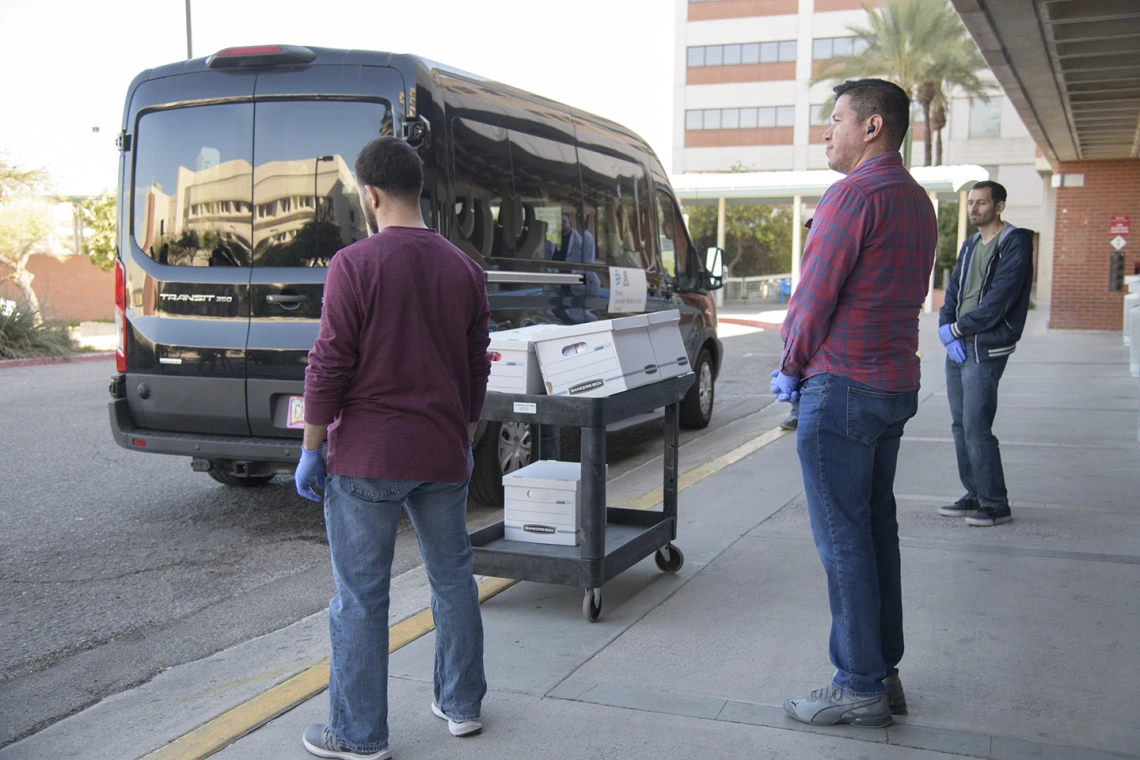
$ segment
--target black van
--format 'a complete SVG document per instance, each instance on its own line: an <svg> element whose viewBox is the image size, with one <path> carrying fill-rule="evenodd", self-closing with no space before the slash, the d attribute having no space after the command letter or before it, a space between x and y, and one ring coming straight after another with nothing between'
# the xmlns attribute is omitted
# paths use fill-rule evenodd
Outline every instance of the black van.
<svg viewBox="0 0 1140 760"><path fill-rule="evenodd" d="M572 323L607 318L613 266L645 270L645 311L680 309L684 337L698 381L682 408L683 425L699 428L709 424L721 354L710 290L720 286L719 250L713 249L708 267L693 247L661 163L642 138L618 125L530 94L409 55L285 46L226 49L212 56L153 69L138 76L128 90L119 145L118 261L116 266L117 372L111 385L110 421L117 444L136 451L191 456L193 467L228 485L256 486L293 469L299 453L304 369L318 330L325 268L339 249L367 235L352 170L358 149L377 135L398 135L416 146L425 163L423 204L425 220L486 268L493 331L541 323ZM484 423L477 444L473 495L490 504L501 499L501 475L535 459L538 432L525 425Z"/></svg>

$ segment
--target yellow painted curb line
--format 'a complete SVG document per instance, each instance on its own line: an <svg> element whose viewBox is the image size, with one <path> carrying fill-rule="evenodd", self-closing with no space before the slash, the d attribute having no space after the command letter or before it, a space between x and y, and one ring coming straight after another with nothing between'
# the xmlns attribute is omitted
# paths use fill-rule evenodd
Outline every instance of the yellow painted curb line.
<svg viewBox="0 0 1140 760"><path fill-rule="evenodd" d="M217 753L256 729L327 689L329 678L329 658L325 657L316 664L232 709L146 756L143 760L200 760ZM389 628L389 652L394 652L433 630L434 626L431 610L425 609ZM480 603L488 599L518 582L510 579L487 577L478 583Z"/></svg>
<svg viewBox="0 0 1140 760"><path fill-rule="evenodd" d="M253 731L327 689L329 677L329 658L325 657L316 664L202 725L161 748L145 756L142 760L201 760L219 752ZM682 474L678 484L678 492L684 491L782 437L787 431L775 428L711 461ZM433 630L434 623L430 609L425 609L389 628L389 653L394 652ZM481 603L519 582L512 579L486 577L478 583ZM648 510L663 501L663 488L658 488L621 505L627 509Z"/></svg>
<svg viewBox="0 0 1140 760"><path fill-rule="evenodd" d="M682 474L678 483L678 493L682 492L748 456L784 436L788 433L778 427L770 430L721 456ZM663 501L663 488L659 487L643 495L626 502L622 506L627 509L648 510Z"/></svg>

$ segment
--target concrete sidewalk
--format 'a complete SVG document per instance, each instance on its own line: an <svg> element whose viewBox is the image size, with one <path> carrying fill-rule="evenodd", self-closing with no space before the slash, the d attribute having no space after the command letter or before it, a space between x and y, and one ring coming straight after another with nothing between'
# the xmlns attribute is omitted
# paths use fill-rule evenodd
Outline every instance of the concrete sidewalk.
<svg viewBox="0 0 1140 760"><path fill-rule="evenodd" d="M923 318L924 382L919 414L906 428L896 485L902 539L907 651L900 669L911 711L888 729L810 728L784 717L782 700L828 683L828 609L824 575L812 544L793 438L770 436L739 461L699 481L681 495L678 542L687 560L678 575L662 575L648 559L605 586L602 619L593 625L582 620L580 590L528 583L514 585L483 603L489 694L484 704L484 735L455 740L430 712L433 638L429 633L395 652L391 657L390 742L396 758L944 758L962 756L1005 760L1140 757L1140 489L1140 447L1137 443L1137 390L1119 334L1045 334L1042 310L1031 313L1029 331L1005 372L998 425L1015 520L993 529L971 528L934 510L959 496L941 363L943 355L930 317ZM206 660L170 670L139 689L117 696L0 752L1 760L65 757L137 758L312 664L327 651L326 620L320 615ZM299 740L306 725L327 719L327 698L322 693L257 729L216 754L216 758L309 758ZM394 593L393 620L421 607L427 591L421 573L403 577ZM762 421L771 428L786 410L774 406ZM681 453L712 457L717 451L686 447Z"/></svg>

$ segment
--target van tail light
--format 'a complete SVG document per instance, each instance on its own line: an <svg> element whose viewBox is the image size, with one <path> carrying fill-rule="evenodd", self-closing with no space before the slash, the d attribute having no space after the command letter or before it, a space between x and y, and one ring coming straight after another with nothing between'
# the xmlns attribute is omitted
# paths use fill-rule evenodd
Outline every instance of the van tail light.
<svg viewBox="0 0 1140 760"><path fill-rule="evenodd" d="M125 373L127 368L125 355L127 323L125 317L125 275L121 261L116 260L115 269L115 310L114 315L116 327L117 342L116 349L116 372Z"/></svg>
<svg viewBox="0 0 1140 760"><path fill-rule="evenodd" d="M306 47L290 45L261 45L226 48L209 57L206 62L207 67L215 70L285 65L307 64L313 61L316 56L312 50Z"/></svg>

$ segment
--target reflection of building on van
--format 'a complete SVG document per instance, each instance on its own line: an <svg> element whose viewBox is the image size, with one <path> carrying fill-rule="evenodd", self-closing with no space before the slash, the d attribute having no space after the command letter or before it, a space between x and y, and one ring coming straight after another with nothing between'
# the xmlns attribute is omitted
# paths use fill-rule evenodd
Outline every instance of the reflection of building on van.
<svg viewBox="0 0 1140 760"><path fill-rule="evenodd" d="M265 47L181 63L138 76L128 94L121 139L120 212L130 223L120 226L116 308L122 331L111 417L116 442L134 450L183 455L223 484L256 485L294 467L301 433L289 423L302 390L307 353L317 335L325 267L337 250L367 235L351 169L359 148L376 135L399 134L416 146L424 161L425 189L421 202L426 221L485 268L494 331L544 323L573 324L629 313L680 310L682 335L697 382L682 406L682 424L702 428L711 418L721 352L710 289L720 286L692 246L663 167L643 139L618 125L506 86L465 75L411 55ZM478 432L472 494L490 504L501 498L501 476L537 459L539 431L534 425L487 423ZM640 282L644 272L645 291L610 290L612 280Z"/></svg>
<svg viewBox="0 0 1140 760"><path fill-rule="evenodd" d="M352 242L359 239L355 177L340 155L263 163L258 168L254 182L259 200L255 210L245 190L254 171L249 162L239 158L221 163L216 160L202 161L202 154L218 156L217 149L203 148L199 155L197 172L178 165L175 192L168 196L157 182L146 188L136 187L135 197L137 205L135 237L141 248L160 263L190 266L240 266L249 253L249 218L253 214L253 231L263 250L291 242L325 210L324 220L340 220L337 239ZM304 261L302 265L326 265L336 249ZM219 246L229 255L219 262ZM185 261L171 261L171 256L182 257Z"/></svg>

